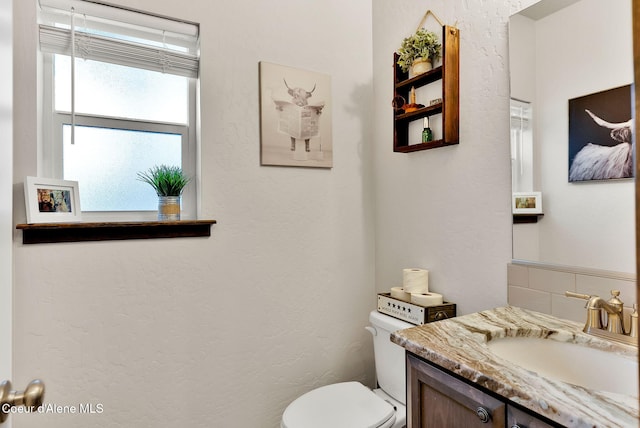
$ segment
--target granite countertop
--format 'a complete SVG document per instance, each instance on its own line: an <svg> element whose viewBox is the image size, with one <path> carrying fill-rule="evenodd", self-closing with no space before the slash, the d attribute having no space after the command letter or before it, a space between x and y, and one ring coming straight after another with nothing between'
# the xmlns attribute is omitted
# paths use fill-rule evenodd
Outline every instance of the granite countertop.
<svg viewBox="0 0 640 428"><path fill-rule="evenodd" d="M391 335L391 340L413 354L444 368L536 413L568 427L638 427L638 397L591 390L556 380L546 378L508 362L492 353L486 345L489 340L506 337L534 337L573 342L637 359L637 348L619 344L582 333L583 324L561 319L548 315L511 306L507 306L418 326L398 331ZM584 375L616 376L615 369L610 373L593 373Z"/></svg>

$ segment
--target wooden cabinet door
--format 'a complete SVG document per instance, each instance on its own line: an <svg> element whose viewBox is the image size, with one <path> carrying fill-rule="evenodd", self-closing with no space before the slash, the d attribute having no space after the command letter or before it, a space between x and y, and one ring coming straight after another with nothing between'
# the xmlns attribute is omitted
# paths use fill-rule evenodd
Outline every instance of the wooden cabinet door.
<svg viewBox="0 0 640 428"><path fill-rule="evenodd" d="M499 400L408 353L407 354L407 404L408 428L460 428L487 427L504 428L506 424L506 404Z"/></svg>
<svg viewBox="0 0 640 428"><path fill-rule="evenodd" d="M525 412L511 405L507 406L507 427L512 428L553 428L560 425L551 425L543 421L535 416Z"/></svg>

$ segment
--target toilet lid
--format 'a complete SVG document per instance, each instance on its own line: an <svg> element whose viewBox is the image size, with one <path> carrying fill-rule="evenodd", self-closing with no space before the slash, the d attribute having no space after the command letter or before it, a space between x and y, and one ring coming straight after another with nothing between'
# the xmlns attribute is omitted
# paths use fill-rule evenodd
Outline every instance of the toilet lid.
<svg viewBox="0 0 640 428"><path fill-rule="evenodd" d="M283 415L282 422L282 428L374 428L379 427L394 415L394 410L393 406L378 396L369 389L358 382L346 382L321 387L311 391L299 397L288 406Z"/></svg>

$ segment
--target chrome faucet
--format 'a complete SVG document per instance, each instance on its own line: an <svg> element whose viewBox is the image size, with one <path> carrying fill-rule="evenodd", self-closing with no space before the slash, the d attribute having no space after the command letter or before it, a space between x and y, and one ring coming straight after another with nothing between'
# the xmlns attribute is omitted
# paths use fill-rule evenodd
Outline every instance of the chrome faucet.
<svg viewBox="0 0 640 428"><path fill-rule="evenodd" d="M623 319L623 303L619 298L620 290L611 290L612 297L607 301L596 295L590 295L582 294L566 291L565 296L588 300L587 301L586 307L587 311L587 319L583 330L585 333L595 335L627 344L631 344L637 347L638 327L638 320L637 305L633 304L634 310L630 317L630 327L628 332L625 331ZM606 324L602 322L602 310L607 314L607 319Z"/></svg>

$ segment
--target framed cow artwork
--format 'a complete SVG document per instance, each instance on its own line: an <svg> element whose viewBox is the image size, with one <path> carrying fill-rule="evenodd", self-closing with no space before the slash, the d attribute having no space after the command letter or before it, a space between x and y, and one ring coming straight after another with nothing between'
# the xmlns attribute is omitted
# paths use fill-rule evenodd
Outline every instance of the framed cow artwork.
<svg viewBox="0 0 640 428"><path fill-rule="evenodd" d="M333 167L331 80L329 75L260 61L259 66L260 92L260 124L261 164L265 165L328 168Z"/></svg>
<svg viewBox="0 0 640 428"><path fill-rule="evenodd" d="M569 182L632 178L634 174L632 132L632 120L631 85L626 85L569 100Z"/></svg>

